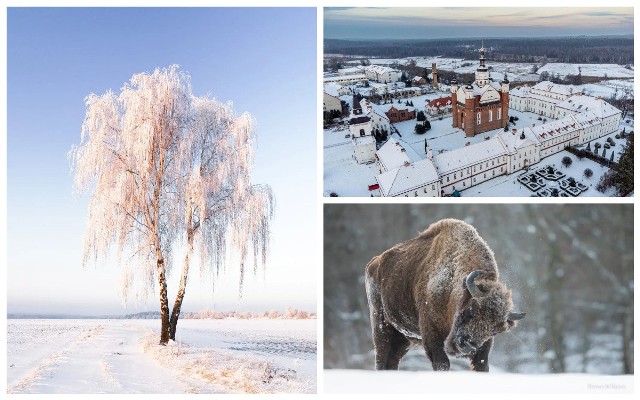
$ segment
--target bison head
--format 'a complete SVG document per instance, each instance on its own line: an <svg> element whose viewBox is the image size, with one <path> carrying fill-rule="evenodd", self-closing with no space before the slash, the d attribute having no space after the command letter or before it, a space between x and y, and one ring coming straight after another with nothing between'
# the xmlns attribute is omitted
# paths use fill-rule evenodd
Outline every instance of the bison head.
<svg viewBox="0 0 640 400"><path fill-rule="evenodd" d="M489 339L499 333L507 331L515 327L516 321L522 319L525 314L512 312L513 305L510 291L501 283L496 280L494 273L480 270L476 270L469 274L464 284L464 294L459 304L451 330L446 341L446 350L450 355L461 356L472 354ZM480 280L476 284L475 279L480 276Z"/></svg>

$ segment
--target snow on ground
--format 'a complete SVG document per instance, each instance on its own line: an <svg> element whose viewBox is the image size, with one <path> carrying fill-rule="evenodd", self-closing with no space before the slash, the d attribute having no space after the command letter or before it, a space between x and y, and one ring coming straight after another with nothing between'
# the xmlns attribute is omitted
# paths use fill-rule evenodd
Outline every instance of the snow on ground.
<svg viewBox="0 0 640 400"><path fill-rule="evenodd" d="M580 64L558 63L548 63L538 69L537 73L540 74L544 71L555 74L559 74L561 78L569 74L577 76L580 71L582 76L606 77L613 78L634 78L634 73L633 69L628 69L621 65L613 64Z"/></svg>
<svg viewBox="0 0 640 400"><path fill-rule="evenodd" d="M537 81L541 73L545 71L551 74L558 74L562 78L569 74L578 75L580 67L582 76L633 79L634 75L633 69L627 69L624 65L610 64L549 63L537 69L538 63L515 63L497 62L489 60L487 64L490 69L491 78L501 80L505 72L510 82L529 81ZM430 71L433 63L435 62L439 70L446 70L458 73L475 73L479 63L478 58L469 59L438 57L410 57L398 59L368 59L373 64L390 66L394 64L407 65L414 59L417 67L426 68Z"/></svg>
<svg viewBox="0 0 640 400"><path fill-rule="evenodd" d="M460 192L462 197L497 197L508 196L529 197L535 194L516 180L522 173L529 174L538 169L550 165L554 166L562 172L566 174L566 178L573 177L577 182L581 182L588 186L588 190L580 194L579 197L599 197L614 196L616 190L610 189L604 193L599 192L595 188L601 177L601 176L610 169L590 160L585 158L581 161L574 155L566 151L562 151L553 155L543 159L538 163L532 166L532 169L528 171L522 171L509 175L500 176ZM569 156L573 162L567 169L563 166L561 161L565 156ZM585 168L590 168L593 172L593 176L590 178L583 177ZM556 182L546 181L546 188L551 189L560 185Z"/></svg>
<svg viewBox="0 0 640 400"><path fill-rule="evenodd" d="M496 393L575 393L596 395L634 393L634 375L613 376L584 374L544 374L534 375L499 373L451 372L440 372L340 370L323 370L324 392L328 394L367 393L383 394L434 393Z"/></svg>
<svg viewBox="0 0 640 400"><path fill-rule="evenodd" d="M609 99L613 97L617 99L633 98L634 94L634 79L624 81L620 80L610 80L597 83L584 84L576 86L578 90L583 92L587 95L595 97L599 96L605 99Z"/></svg>
<svg viewBox="0 0 640 400"><path fill-rule="evenodd" d="M160 320L7 320L7 393L289 393L316 393L316 320L188 320L178 321L177 342L172 342L167 346L158 346Z"/></svg>
<svg viewBox="0 0 640 400"><path fill-rule="evenodd" d="M379 172L378 167L376 163L366 164L358 164L354 157L354 150L350 139L344 139L349 132L348 128L341 130L333 130L329 129L324 131L324 149L323 153L324 159L323 179L324 185L324 196L329 196L332 192L337 194L341 197L357 196L361 197L364 196L368 197L372 192L374 196L379 196L379 190L371 192L368 190L368 185L377 183L375 177Z"/></svg>

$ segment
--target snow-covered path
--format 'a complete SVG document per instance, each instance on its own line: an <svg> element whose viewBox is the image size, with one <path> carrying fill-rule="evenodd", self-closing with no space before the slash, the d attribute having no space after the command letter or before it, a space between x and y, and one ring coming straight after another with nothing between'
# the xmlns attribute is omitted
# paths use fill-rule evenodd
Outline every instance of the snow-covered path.
<svg viewBox="0 0 640 400"><path fill-rule="evenodd" d="M316 392L315 368L316 362L315 321L181 321L178 330L179 341L168 346L157 346L159 320L8 320L8 349L7 392L12 393L194 393L263 392Z"/></svg>

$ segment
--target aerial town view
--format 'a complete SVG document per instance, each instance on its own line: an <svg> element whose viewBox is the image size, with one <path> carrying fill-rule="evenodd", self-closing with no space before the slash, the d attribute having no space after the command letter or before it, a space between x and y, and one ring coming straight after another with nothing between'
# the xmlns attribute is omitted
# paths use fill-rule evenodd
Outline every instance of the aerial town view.
<svg viewBox="0 0 640 400"><path fill-rule="evenodd" d="M488 8L461 25L467 9L460 9L461 19L450 18L440 9L329 9L325 10L323 100L324 130L324 196L410 197L467 196L573 197L580 196L633 196L633 96L634 74L633 51L633 12L624 8L601 13L572 14L571 20L558 27L535 24L542 9L520 12L523 23L514 33L497 14L509 11ZM420 29L410 30L385 25L387 19L425 20ZM368 30L363 21L376 21L376 26ZM571 18L558 10L557 20ZM608 25L617 26L617 30L605 30Z"/></svg>

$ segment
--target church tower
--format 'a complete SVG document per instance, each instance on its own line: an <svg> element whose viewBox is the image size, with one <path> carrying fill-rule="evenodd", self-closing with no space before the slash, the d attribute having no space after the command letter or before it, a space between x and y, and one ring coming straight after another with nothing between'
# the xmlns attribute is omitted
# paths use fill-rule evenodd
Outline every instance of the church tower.
<svg viewBox="0 0 640 400"><path fill-rule="evenodd" d="M483 87L489 83L489 74L488 69L485 64L486 61L485 56L485 49L483 43L480 49L480 64L475 74L475 81L478 87Z"/></svg>
<svg viewBox="0 0 640 400"><path fill-rule="evenodd" d="M376 145L376 141L373 135L372 123L370 118L365 114L363 112L358 95L353 95L353 105L349 123L349 127L351 135L351 140L354 147L354 154L357 162L361 164L375 160Z"/></svg>
<svg viewBox="0 0 640 400"><path fill-rule="evenodd" d="M433 89L438 89L438 76L436 63L432 63L432 85Z"/></svg>

